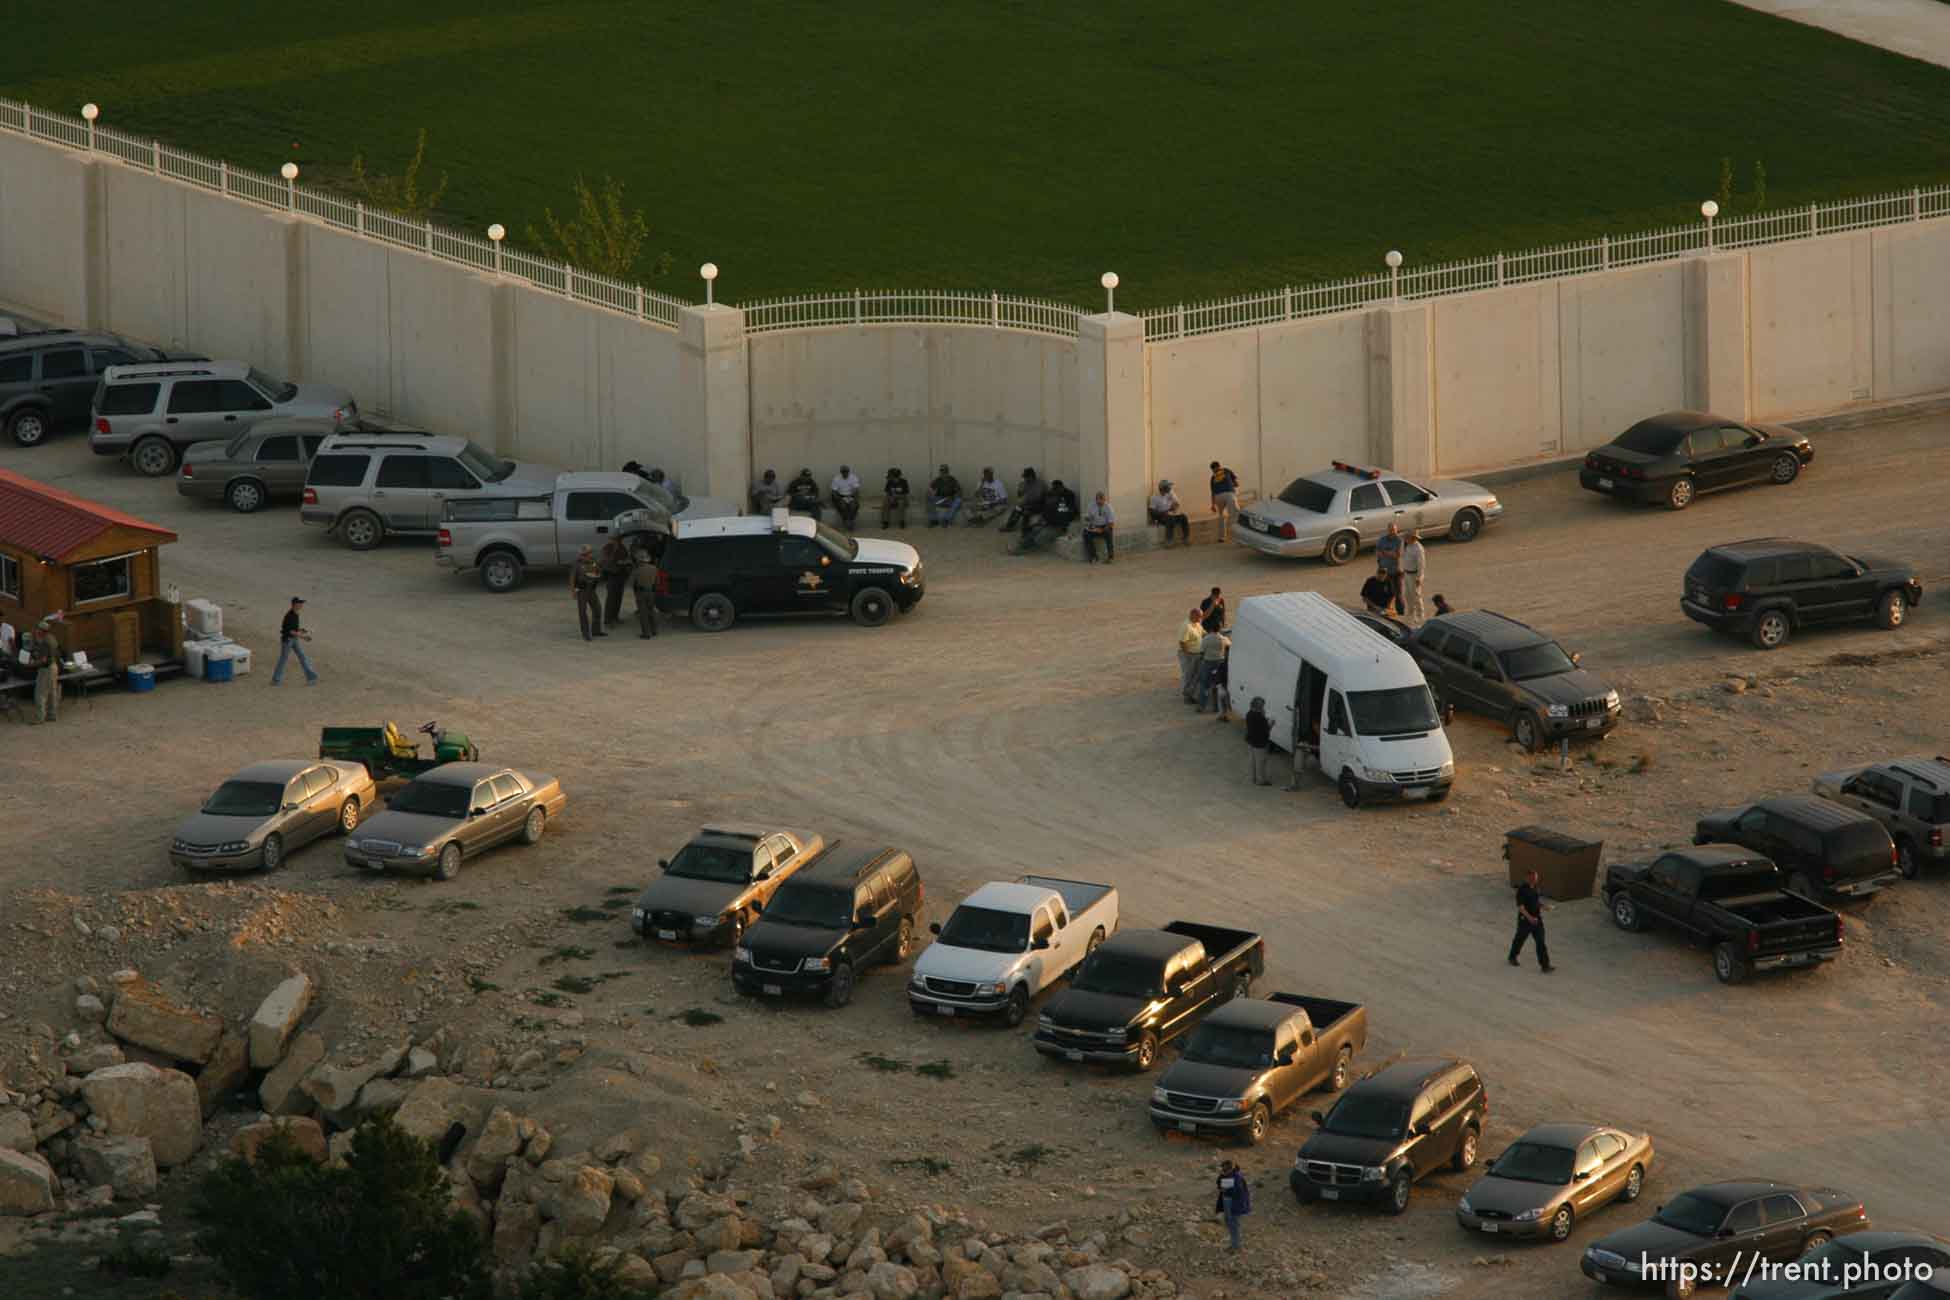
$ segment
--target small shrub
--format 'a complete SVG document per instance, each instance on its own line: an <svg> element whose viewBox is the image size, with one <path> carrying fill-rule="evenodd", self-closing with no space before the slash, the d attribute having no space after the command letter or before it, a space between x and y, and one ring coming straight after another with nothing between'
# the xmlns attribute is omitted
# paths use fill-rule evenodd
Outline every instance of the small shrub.
<svg viewBox="0 0 1950 1300"><path fill-rule="evenodd" d="M172 1261L166 1247L159 1241L145 1240L142 1236L131 1235L101 1258L98 1265L99 1270L116 1277L154 1279L166 1276L172 1268Z"/></svg>
<svg viewBox="0 0 1950 1300"><path fill-rule="evenodd" d="M467 982L470 990L477 994L499 991L501 986L474 975L468 975Z"/></svg>
<svg viewBox="0 0 1950 1300"><path fill-rule="evenodd" d="M564 945L541 957L538 964L547 965L558 962L576 960L587 960L595 954L591 948L572 945Z"/></svg>
<svg viewBox="0 0 1950 1300"><path fill-rule="evenodd" d="M701 1008L694 1007L675 1014L672 1018L692 1027L704 1027L722 1023L724 1019L723 1015Z"/></svg>
<svg viewBox="0 0 1950 1300"><path fill-rule="evenodd" d="M529 993L531 1000L538 1005L545 1007L554 1008L566 1007L572 1005L567 999L557 992L541 989L530 989Z"/></svg>
<svg viewBox="0 0 1950 1300"><path fill-rule="evenodd" d="M907 1062L870 1053L863 1053L859 1059L871 1068L882 1072L895 1073L906 1072L910 1067Z"/></svg>
<svg viewBox="0 0 1950 1300"><path fill-rule="evenodd" d="M620 1256L615 1256L598 1265L589 1251L577 1249L537 1265L520 1284L515 1293L515 1300L641 1300L654 1292L635 1286L619 1277Z"/></svg>
<svg viewBox="0 0 1950 1300"><path fill-rule="evenodd" d="M1013 1163L1029 1166L1035 1166L1053 1153L1052 1148L1040 1143L1033 1143L1018 1149L1009 1157Z"/></svg>
<svg viewBox="0 0 1950 1300"><path fill-rule="evenodd" d="M448 187L448 179L444 172L432 190L423 190L420 185L420 175L425 162L428 132L423 126L417 133L415 152L400 177L368 174L363 154L355 155L350 168L350 186L371 207L391 212L414 221L425 221L436 210Z"/></svg>
<svg viewBox="0 0 1950 1300"><path fill-rule="evenodd" d="M633 896L639 892L639 887L631 885L614 885L606 888L605 893L611 895Z"/></svg>
<svg viewBox="0 0 1950 1300"><path fill-rule="evenodd" d="M482 905L472 900L458 899L443 899L428 905L427 912L434 915L447 915L480 910Z"/></svg>
<svg viewBox="0 0 1950 1300"><path fill-rule="evenodd" d="M586 994L592 992L596 986L597 981L587 976L575 975L563 975L554 980L552 984L553 988L567 994Z"/></svg>
<svg viewBox="0 0 1950 1300"><path fill-rule="evenodd" d="M951 1162L928 1156L909 1158L899 1158L888 1161L889 1168L916 1171L932 1177L947 1174L952 1168Z"/></svg>
<svg viewBox="0 0 1950 1300"><path fill-rule="evenodd" d="M578 906L562 909L561 915L571 923L584 924L595 922L606 922L613 919L611 912L598 908Z"/></svg>
<svg viewBox="0 0 1950 1300"><path fill-rule="evenodd" d="M565 222L550 209L545 209L543 227L529 226L528 239L555 258L586 271L622 279L636 273L650 230L644 209L629 210L624 204L622 182L606 175L600 193L580 176L574 185L575 215ZM655 276L667 273L671 262L669 253L656 258L652 271Z"/></svg>
<svg viewBox="0 0 1950 1300"><path fill-rule="evenodd" d="M918 1074L940 1080L946 1080L955 1077L955 1071L950 1061L944 1059L921 1064L915 1068Z"/></svg>

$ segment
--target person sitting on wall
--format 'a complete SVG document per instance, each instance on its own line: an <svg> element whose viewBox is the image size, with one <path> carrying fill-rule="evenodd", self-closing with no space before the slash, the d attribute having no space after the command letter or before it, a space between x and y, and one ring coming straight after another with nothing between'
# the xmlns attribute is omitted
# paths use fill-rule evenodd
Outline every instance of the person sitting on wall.
<svg viewBox="0 0 1950 1300"><path fill-rule="evenodd" d="M1077 494L1063 484L1061 479L1052 480L1044 497L1040 513L1033 517L1025 516L1021 548L1024 552L1041 549L1067 534L1070 526L1078 517L1080 506Z"/></svg>
<svg viewBox="0 0 1950 1300"><path fill-rule="evenodd" d="M1009 531L1025 525L1026 520L1039 517L1047 490L1033 468L1025 467L1017 489L1016 505L1001 527L1001 531Z"/></svg>
<svg viewBox="0 0 1950 1300"><path fill-rule="evenodd" d="M862 482L848 465L842 464L830 483L831 501L835 509L839 525L850 533L858 513Z"/></svg>
<svg viewBox="0 0 1950 1300"><path fill-rule="evenodd" d="M774 508L784 503L786 496L785 487L778 481L775 470L767 468L753 487L751 494L751 502L754 513L768 516Z"/></svg>
<svg viewBox="0 0 1950 1300"><path fill-rule="evenodd" d="M1169 547L1174 529L1179 531L1182 543L1189 546L1189 521L1171 480L1166 479L1159 482L1157 492L1149 498L1147 510L1149 522L1164 527L1164 546Z"/></svg>
<svg viewBox="0 0 1950 1300"><path fill-rule="evenodd" d="M999 516L1007 509L1008 501L1007 489L995 477L993 467L985 467L965 522L971 527L985 524Z"/></svg>
<svg viewBox="0 0 1950 1300"><path fill-rule="evenodd" d="M942 464L939 468L937 475L929 484L930 498L929 527L945 527L951 525L962 508L962 490L958 479L947 464Z"/></svg>
<svg viewBox="0 0 1950 1300"><path fill-rule="evenodd" d="M804 467L787 486L788 505L791 513L809 516L817 522L821 517L822 507L819 495L819 487L809 467Z"/></svg>
<svg viewBox="0 0 1950 1300"><path fill-rule="evenodd" d="M881 526L884 530L897 524L904 529L908 526L908 509L911 487L899 467L888 469L884 486L881 510Z"/></svg>

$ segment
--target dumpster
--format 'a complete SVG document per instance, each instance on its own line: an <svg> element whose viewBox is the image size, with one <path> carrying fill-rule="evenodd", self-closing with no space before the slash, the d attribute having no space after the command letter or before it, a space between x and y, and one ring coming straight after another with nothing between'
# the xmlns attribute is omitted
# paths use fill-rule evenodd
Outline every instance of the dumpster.
<svg viewBox="0 0 1950 1300"><path fill-rule="evenodd" d="M1529 871L1535 869L1539 874L1539 890L1544 896L1561 901L1593 897L1604 842L1580 840L1542 826L1530 825L1507 831L1503 853L1508 863L1509 882L1513 887L1522 883Z"/></svg>

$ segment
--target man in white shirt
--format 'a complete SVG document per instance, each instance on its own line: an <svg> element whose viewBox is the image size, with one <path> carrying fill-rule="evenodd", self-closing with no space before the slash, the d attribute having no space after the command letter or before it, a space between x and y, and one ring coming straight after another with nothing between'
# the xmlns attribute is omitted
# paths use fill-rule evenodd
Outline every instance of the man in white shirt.
<svg viewBox="0 0 1950 1300"><path fill-rule="evenodd" d="M1189 522L1172 482L1168 479L1159 481L1157 492L1150 497L1148 505L1149 521L1155 525L1162 525L1165 530L1164 546L1170 547L1173 529L1179 530L1182 545L1189 545Z"/></svg>
<svg viewBox="0 0 1950 1300"><path fill-rule="evenodd" d="M1411 528L1401 551L1400 568L1402 585L1401 597L1406 603L1406 618L1413 623L1420 623L1424 617L1423 589L1426 572L1426 554L1418 528Z"/></svg>
<svg viewBox="0 0 1950 1300"><path fill-rule="evenodd" d="M851 470L849 466L843 464L830 482L831 501L839 517L840 524L849 531L858 511L862 482Z"/></svg>
<svg viewBox="0 0 1950 1300"><path fill-rule="evenodd" d="M992 467L985 467L976 489L973 503L969 510L966 521L969 526L982 525L999 516L1007 508L1008 500L1007 488L997 480Z"/></svg>
<svg viewBox="0 0 1950 1300"><path fill-rule="evenodd" d="M1084 512L1082 535L1087 562L1097 563L1096 544L1101 541L1105 549L1104 563L1114 563L1114 533L1115 517L1114 512L1108 504L1104 493L1099 492L1094 495L1093 504Z"/></svg>

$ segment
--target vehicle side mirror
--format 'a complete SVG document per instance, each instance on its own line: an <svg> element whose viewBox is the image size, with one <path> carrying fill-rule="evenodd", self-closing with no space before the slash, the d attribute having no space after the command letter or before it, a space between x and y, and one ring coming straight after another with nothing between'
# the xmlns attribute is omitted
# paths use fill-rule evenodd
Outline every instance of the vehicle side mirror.
<svg viewBox="0 0 1950 1300"><path fill-rule="evenodd" d="M929 927L930 933L937 936L941 933L942 927L940 922L930 922Z"/></svg>
<svg viewBox="0 0 1950 1300"><path fill-rule="evenodd" d="M668 859L658 858L657 863L660 870L668 871L670 865Z"/></svg>
<svg viewBox="0 0 1950 1300"><path fill-rule="evenodd" d="M484 816L488 809L481 807L473 807L469 813L469 817L472 818Z"/></svg>
<svg viewBox="0 0 1950 1300"><path fill-rule="evenodd" d="M1581 652L1575 652L1570 655L1570 661L1575 665L1581 664Z"/></svg>
<svg viewBox="0 0 1950 1300"><path fill-rule="evenodd" d="M1419 1137L1428 1135L1430 1131L1429 1124L1425 1121L1414 1124L1411 1128L1411 1135Z"/></svg>
<svg viewBox="0 0 1950 1300"><path fill-rule="evenodd" d="M856 929L869 929L875 924L875 918L872 910L863 908L856 915L854 924Z"/></svg>
<svg viewBox="0 0 1950 1300"><path fill-rule="evenodd" d="M1587 1170L1583 1171L1578 1171L1574 1173L1574 1180L1579 1181L1587 1180L1592 1176L1590 1171Z"/></svg>
<svg viewBox="0 0 1950 1300"><path fill-rule="evenodd" d="M1749 434L1746 440L1746 446L1751 447L1757 446L1766 441L1766 434L1755 432Z"/></svg>
<svg viewBox="0 0 1950 1300"><path fill-rule="evenodd" d="M1324 1126L1326 1121L1324 1113L1320 1111L1316 1110L1311 1112L1311 1117L1315 1124L1320 1126Z"/></svg>
<svg viewBox="0 0 1950 1300"><path fill-rule="evenodd" d="M755 869L751 878L754 882L761 882L770 878L773 870L772 866L768 864Z"/></svg>

